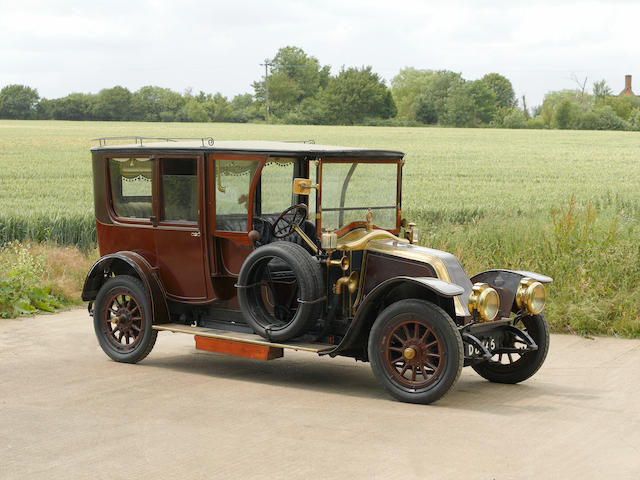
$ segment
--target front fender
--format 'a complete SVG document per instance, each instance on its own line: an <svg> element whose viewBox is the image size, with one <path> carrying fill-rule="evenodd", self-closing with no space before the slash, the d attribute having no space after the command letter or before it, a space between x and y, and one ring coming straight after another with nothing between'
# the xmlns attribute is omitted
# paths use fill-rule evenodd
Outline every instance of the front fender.
<svg viewBox="0 0 640 480"><path fill-rule="evenodd" d="M458 306L454 302L457 296L462 295L465 290L462 286L431 277L414 277L398 276L382 282L371 291L358 306L357 311L342 341L332 350L321 353L333 356L340 354L351 354L357 358L365 360L369 332L380 311L393 302L408 298L418 298L428 300L441 307L455 320Z"/></svg>
<svg viewBox="0 0 640 480"><path fill-rule="evenodd" d="M480 282L485 283L496 289L500 297L500 310L498 314L499 317L508 317L514 304L516 292L519 284L522 278L528 277L545 284L553 282L552 278L538 273L526 271L516 271L504 269L492 269L478 274L470 279L473 284Z"/></svg>
<svg viewBox="0 0 640 480"><path fill-rule="evenodd" d="M103 256L92 266L85 280L82 295L82 301L93 301L102 285L111 275L131 274L142 281L152 309L153 323L166 323L170 321L170 317L164 288L153 268L145 258L136 252L128 251L122 251L116 253Z"/></svg>

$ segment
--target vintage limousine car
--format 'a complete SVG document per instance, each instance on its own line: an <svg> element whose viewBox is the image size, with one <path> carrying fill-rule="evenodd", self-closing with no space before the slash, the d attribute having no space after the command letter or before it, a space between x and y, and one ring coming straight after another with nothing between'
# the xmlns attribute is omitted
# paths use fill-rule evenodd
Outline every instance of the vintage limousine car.
<svg viewBox="0 0 640 480"><path fill-rule="evenodd" d="M542 313L550 277L526 271L491 270L469 277L455 255L418 245L418 227L404 219L401 206L403 153L398 151L318 145L307 142L217 141L210 139L131 139L103 138L92 151L96 223L101 257L87 275L82 296L88 302L98 340L106 355L119 362L138 362L149 354L160 330L192 334L199 349L265 359L281 357L285 348L332 356L342 355L370 362L376 377L393 396L405 402L432 403L450 390L467 364L490 382L517 383L535 374L546 358L549 341L548 325Z"/></svg>

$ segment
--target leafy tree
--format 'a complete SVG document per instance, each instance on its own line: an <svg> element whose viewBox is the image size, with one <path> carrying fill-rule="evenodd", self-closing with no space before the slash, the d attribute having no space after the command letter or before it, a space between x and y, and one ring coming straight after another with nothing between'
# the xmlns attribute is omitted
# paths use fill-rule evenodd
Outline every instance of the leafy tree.
<svg viewBox="0 0 640 480"><path fill-rule="evenodd" d="M329 78L330 66L321 66L317 58L308 55L300 48L293 46L288 46L280 49L272 60L273 68L272 72L274 76L282 75L294 82L297 87L302 93L303 98L309 97L315 95L319 88L323 88L327 86Z"/></svg>
<svg viewBox="0 0 640 480"><path fill-rule="evenodd" d="M96 97L92 107L93 116L96 120L117 121L124 121L129 120L130 116L132 94L128 89L120 86L118 86L108 89L104 89L99 92Z"/></svg>
<svg viewBox="0 0 640 480"><path fill-rule="evenodd" d="M255 103L251 94L238 94L231 100L231 107L233 114L234 122L242 122L242 123L259 118L258 107Z"/></svg>
<svg viewBox="0 0 640 480"><path fill-rule="evenodd" d="M96 95L80 93L72 93L62 98L49 100L43 110L44 114L46 111L47 118L51 118L59 120L69 120L80 121L93 119L92 115L93 105Z"/></svg>
<svg viewBox="0 0 640 480"><path fill-rule="evenodd" d="M270 63L271 65L270 73L266 79L253 83L256 101L265 106L268 92L270 112L277 116L283 116L305 98L313 97L323 88L327 86L329 80L330 66L322 66L315 57L309 56L300 48L293 46L280 48Z"/></svg>
<svg viewBox="0 0 640 480"><path fill-rule="evenodd" d="M46 99L47 98L42 98L38 103L36 107L36 117L39 119L54 119L53 112L53 103L54 101Z"/></svg>
<svg viewBox="0 0 640 480"><path fill-rule="evenodd" d="M456 91L457 86L465 82L461 75L462 74L445 70L433 71L429 82L423 88L420 95L421 101L429 103L433 105L439 121L444 119L446 113L448 97L451 91Z"/></svg>
<svg viewBox="0 0 640 480"><path fill-rule="evenodd" d="M443 119L445 124L456 126L476 126L483 123L488 124L493 118L495 111L495 94L480 80L475 81L458 83L450 87L445 105L446 109Z"/></svg>
<svg viewBox="0 0 640 480"><path fill-rule="evenodd" d="M570 127L571 115L571 101L564 99L558 106L555 112L555 119L557 126L561 129L567 129Z"/></svg>
<svg viewBox="0 0 640 480"><path fill-rule="evenodd" d="M391 89L394 101L397 107L398 114L398 118L409 120L415 119L421 121L417 117L417 112L422 103L432 104L429 99L419 98L422 92L429 84L435 73L430 70L420 70L412 67L408 67L401 70L391 81ZM435 123L433 122L422 122L425 123Z"/></svg>
<svg viewBox="0 0 640 480"><path fill-rule="evenodd" d="M543 103L540 110L540 115L546 128L553 128L557 127L562 128L577 128L579 122L579 118L591 108L591 102L588 96L577 90L563 90L551 92L545 95ZM564 109L568 111L568 118L565 111L561 113L561 121L567 121L564 127L558 125L556 116L558 107L563 103L565 103Z"/></svg>
<svg viewBox="0 0 640 480"><path fill-rule="evenodd" d="M390 92L378 74L373 72L371 66L359 68L354 67L346 69L342 68L339 74L335 77L331 78L327 87L320 96L320 100L327 112L326 120L330 123L343 124L353 124L360 123L366 118L389 118L395 115L397 111Z"/></svg>
<svg viewBox="0 0 640 480"><path fill-rule="evenodd" d="M39 96L37 90L24 85L13 84L6 86L0 90L0 118L17 119L33 119L36 115L36 107L39 100Z"/></svg>
<svg viewBox="0 0 640 480"><path fill-rule="evenodd" d="M415 114L415 120L425 124L436 124L438 121L438 115L434 105L432 101L428 97L424 95L420 95L414 102Z"/></svg>
<svg viewBox="0 0 640 480"><path fill-rule="evenodd" d="M509 109L517 104L514 90L510 81L505 77L497 73L490 73L483 76L480 80L481 83L494 93L495 97L495 104L497 108L502 108Z"/></svg>
<svg viewBox="0 0 640 480"><path fill-rule="evenodd" d="M230 122L234 120L234 114L230 102L224 96L217 92L212 98L209 94L209 98L203 105L206 110L211 121L216 122Z"/></svg>
<svg viewBox="0 0 640 480"><path fill-rule="evenodd" d="M605 79L594 82L593 87L593 94L596 100L596 102L600 102L604 100L608 96L612 95L612 90L608 85Z"/></svg>
<svg viewBox="0 0 640 480"><path fill-rule="evenodd" d="M207 122L211 120L204 106L195 99L192 98L188 100L180 110L176 118L176 119L180 121L195 122Z"/></svg>
<svg viewBox="0 0 640 480"><path fill-rule="evenodd" d="M456 84L451 87L445 100L445 110L443 115L439 117L445 125L460 127L466 126L470 126L473 113L474 103L471 95L469 82Z"/></svg>
<svg viewBox="0 0 640 480"><path fill-rule="evenodd" d="M604 99L599 105L607 105L611 107L614 111L616 115L625 120L628 119L631 112L634 108L640 108L640 101L637 97L633 96L626 95L621 97L615 96L609 96Z"/></svg>
<svg viewBox="0 0 640 480"><path fill-rule="evenodd" d="M131 119L139 121L170 121L174 119L186 101L181 95L167 88L163 88L155 86L146 86L141 88L132 95L131 106Z"/></svg>

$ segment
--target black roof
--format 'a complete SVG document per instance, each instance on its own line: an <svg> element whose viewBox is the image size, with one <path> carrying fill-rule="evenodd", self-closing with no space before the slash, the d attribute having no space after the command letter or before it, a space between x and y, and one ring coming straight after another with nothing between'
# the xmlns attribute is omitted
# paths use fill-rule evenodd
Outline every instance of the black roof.
<svg viewBox="0 0 640 480"><path fill-rule="evenodd" d="M325 145L320 145L312 143L264 141L216 141L206 138L188 141L176 141L172 140L147 143L142 137L130 137L141 143L127 144L106 144L108 140L112 141L116 139L95 139L101 141L101 145L91 148L92 152L115 152L129 154L152 151L165 151L169 153L187 153L196 151L250 154L264 154L272 156L292 157L304 156L328 158L333 157L392 159L402 158L405 154L400 151Z"/></svg>

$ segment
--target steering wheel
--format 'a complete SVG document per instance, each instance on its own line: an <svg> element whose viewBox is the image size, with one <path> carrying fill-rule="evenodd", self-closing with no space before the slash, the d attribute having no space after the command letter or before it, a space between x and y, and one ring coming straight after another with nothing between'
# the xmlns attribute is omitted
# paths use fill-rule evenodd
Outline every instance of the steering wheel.
<svg viewBox="0 0 640 480"><path fill-rule="evenodd" d="M302 204L294 205L284 210L274 222L271 231L272 235L276 238L283 238L291 234L294 229L294 225L301 226L307 217L308 209L306 205Z"/></svg>

